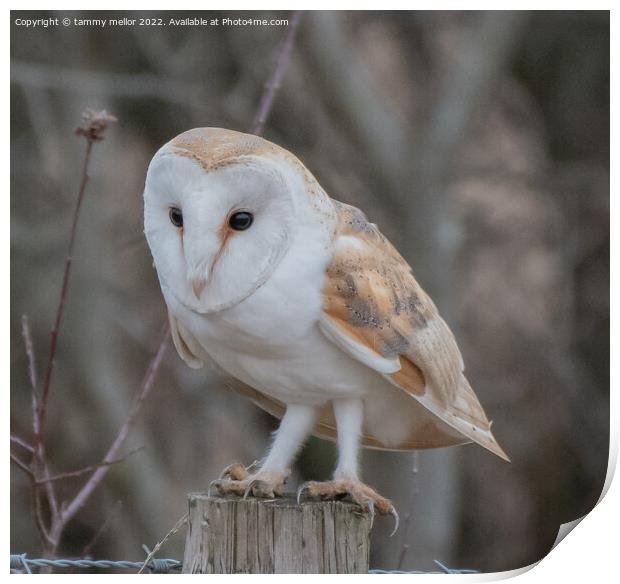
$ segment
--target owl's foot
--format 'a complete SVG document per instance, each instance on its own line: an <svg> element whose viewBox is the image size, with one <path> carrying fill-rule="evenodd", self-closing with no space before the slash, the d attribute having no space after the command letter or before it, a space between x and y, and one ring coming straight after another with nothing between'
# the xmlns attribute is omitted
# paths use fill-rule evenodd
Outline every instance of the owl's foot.
<svg viewBox="0 0 620 584"><path fill-rule="evenodd" d="M255 473L249 473L250 469L255 466L256 462L246 468L241 463L234 463L223 470L219 478L211 482L209 490L214 486L220 494L225 496L231 494L246 497L251 494L256 497L271 498L282 495L282 487L286 479L286 473L266 471L258 471Z"/></svg>
<svg viewBox="0 0 620 584"><path fill-rule="evenodd" d="M394 518L395 524L391 536L396 533L399 523L399 516L391 502L380 495L373 489L356 478L344 477L324 482L311 481L302 484L297 491L297 502L299 503L303 494L313 498L330 499L339 499L348 496L364 510L369 513L371 520L371 527L374 520L375 511L380 515L390 515Z"/></svg>

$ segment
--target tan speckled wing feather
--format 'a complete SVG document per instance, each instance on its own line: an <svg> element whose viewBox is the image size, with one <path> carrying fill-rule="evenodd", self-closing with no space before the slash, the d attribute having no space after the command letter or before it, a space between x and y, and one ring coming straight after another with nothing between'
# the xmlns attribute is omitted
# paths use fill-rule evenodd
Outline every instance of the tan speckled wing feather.
<svg viewBox="0 0 620 584"><path fill-rule="evenodd" d="M393 384L412 396L429 411L468 439L478 443L506 460L507 456L493 437L487 417L463 373L463 361L452 332L440 316L434 304L415 279L408 264L378 229L356 208L336 202L339 218L339 224L335 240L336 252L327 272L323 293L324 315L320 326L328 338L360 361L381 373ZM403 448L420 447L425 437L413 427L411 438ZM445 445L454 444L457 440L445 433Z"/></svg>

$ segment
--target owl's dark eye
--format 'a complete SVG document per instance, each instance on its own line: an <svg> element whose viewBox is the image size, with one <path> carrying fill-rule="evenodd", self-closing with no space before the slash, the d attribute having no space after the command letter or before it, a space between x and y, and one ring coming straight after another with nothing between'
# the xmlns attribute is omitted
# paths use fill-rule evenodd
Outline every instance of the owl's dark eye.
<svg viewBox="0 0 620 584"><path fill-rule="evenodd" d="M253 221L253 215L246 211L240 211L231 215L229 219L229 226L234 230L238 231L242 231L248 229L252 225Z"/></svg>
<svg viewBox="0 0 620 584"><path fill-rule="evenodd" d="M169 218L173 225L179 228L183 227L183 216L182 212L179 208L175 207L170 207L169 212Z"/></svg>

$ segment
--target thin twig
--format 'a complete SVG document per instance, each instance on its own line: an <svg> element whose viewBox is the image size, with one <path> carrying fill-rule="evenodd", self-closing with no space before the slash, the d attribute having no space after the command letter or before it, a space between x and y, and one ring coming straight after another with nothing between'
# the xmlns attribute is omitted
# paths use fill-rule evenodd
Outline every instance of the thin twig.
<svg viewBox="0 0 620 584"><path fill-rule="evenodd" d="M286 35L278 55L276 65L272 75L265 85L265 89L261 98L257 112L253 122L251 132L257 135L262 135L267 120L273 106L274 100L279 89L290 60L294 44L295 37L304 11L295 11L292 15L287 30Z"/></svg>
<svg viewBox="0 0 620 584"><path fill-rule="evenodd" d="M45 477L49 476L49 470L45 455L45 450L41 432L38 387L38 380L34 348L28 316L24 314L22 318L22 334L28 361L28 365L31 388L32 427L35 439L35 444L31 449L32 458L31 467L33 474L32 479L33 499L35 508L40 509L41 505L37 479L41 474ZM58 510L58 502L53 485L47 484L45 488L51 514L55 516ZM39 518L42 522L41 515Z"/></svg>
<svg viewBox="0 0 620 584"><path fill-rule="evenodd" d="M49 477L50 473L43 444L41 443L35 452L33 459L33 468L37 480ZM58 501L53 483L49 482L42 485L44 486L52 518L57 517L59 508ZM37 500L37 505L40 509L41 505L39 487L41 486L34 480L32 486L34 491L34 495Z"/></svg>
<svg viewBox="0 0 620 584"><path fill-rule="evenodd" d="M143 573L155 555L168 539L174 535L185 525L188 520L188 513L185 513L175 524L162 540L157 543L153 549L148 554L142 567L139 569L138 574Z"/></svg>
<svg viewBox="0 0 620 584"><path fill-rule="evenodd" d="M76 233L79 215L89 177L88 170L93 146L93 142L87 141L86 151L82 171L79 190L73 216L69 246L66 258L59 301L56 312L54 327L51 333L50 350L38 413L39 430L38 435L40 439L44 429L48 398L56 357L60 327L62 321L71 271Z"/></svg>
<svg viewBox="0 0 620 584"><path fill-rule="evenodd" d="M28 360L28 368L31 387L35 394L38 390L38 383L36 365L34 350L28 316L24 314L22 316L22 334L24 339L25 349Z"/></svg>
<svg viewBox="0 0 620 584"><path fill-rule="evenodd" d="M32 424L33 432L35 439L35 449L33 453L35 464L40 457L42 449L42 442L40 438L40 421L38 401L38 378L36 368L36 363L34 353L34 349L28 316L24 314L22 317L22 334L24 341L25 349L28 360L28 365L31 388L31 398Z"/></svg>
<svg viewBox="0 0 620 584"><path fill-rule="evenodd" d="M50 542L49 533L44 520L41 507L41 499L37 484L37 471L32 467L28 465L11 452L10 459L20 469L27 474L31 484L31 502L35 523L42 539L49 544ZM21 444L21 440L11 436L12 441L32 450L33 457L32 464L42 466L37 457L37 451L25 443ZM48 495L50 510L53 516L57 513L57 504L54 491L51 491ZM44 472L47 472L45 467Z"/></svg>
<svg viewBox="0 0 620 584"><path fill-rule="evenodd" d="M10 453L10 457L11 461L15 463L17 467L21 469L23 471L32 479L34 476L33 470L25 463L15 455L12 453Z"/></svg>
<svg viewBox="0 0 620 584"><path fill-rule="evenodd" d="M31 333L29 321L27 315L22 315L22 334L28 361L28 365L31 388L31 400L32 422L33 433L35 438L35 445L31 451L32 456L31 467L32 474L33 504L36 509L41 509L40 493L37 487L37 477L41 474L48 477L49 473L48 466L45 457L45 451L40 428L40 417L38 389L38 382L34 352L34 346ZM52 516L57 514L58 504L53 485L46 485L46 493ZM40 512L37 524L43 521ZM45 538L45 533L41 535Z"/></svg>
<svg viewBox="0 0 620 584"><path fill-rule="evenodd" d="M96 112L87 109L83 115L84 125L77 129L75 133L86 138L86 149L82 169L79 188L72 221L68 249L66 257L60 296L56 312L54 327L51 332L50 349L40 403L38 408L39 428L38 437L41 441L44 430L48 399L58 346L58 340L67 294L73 258L78 223L81 209L89 178L89 167L94 143L103 140L103 135L109 123L117 121L115 117L110 115L106 111Z"/></svg>
<svg viewBox="0 0 620 584"><path fill-rule="evenodd" d="M110 461L102 461L97 464L87 466L77 470L64 472L42 479L35 481L38 486L50 482L81 476L97 469L103 466L110 466L124 461L134 454L142 450L144 447L142 446L135 449L123 456Z"/></svg>
<svg viewBox="0 0 620 584"><path fill-rule="evenodd" d="M21 438L15 435L10 435L10 441L20 446L32 454L33 452L34 454L34 447L27 442Z"/></svg>

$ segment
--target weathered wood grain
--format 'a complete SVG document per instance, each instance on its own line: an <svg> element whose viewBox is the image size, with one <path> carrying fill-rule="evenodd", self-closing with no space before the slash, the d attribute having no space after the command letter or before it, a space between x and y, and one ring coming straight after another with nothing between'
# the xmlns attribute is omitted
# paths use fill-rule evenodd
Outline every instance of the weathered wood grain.
<svg viewBox="0 0 620 584"><path fill-rule="evenodd" d="M191 493L189 497L189 518L183 566L183 573L367 573L369 564L369 542L370 520L355 504L344 502L303 501L298 505L292 496L273 500L267 499L209 496L205 493Z"/></svg>

